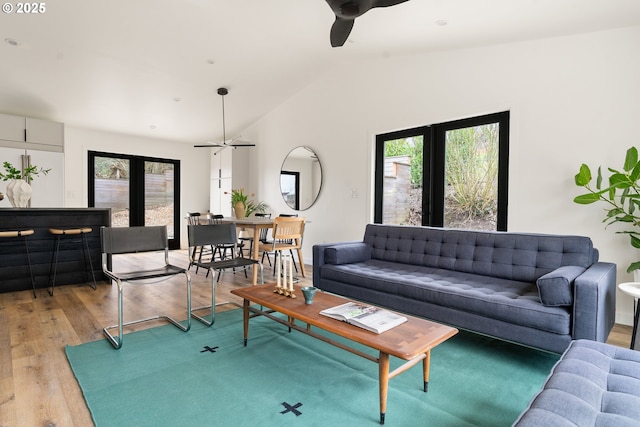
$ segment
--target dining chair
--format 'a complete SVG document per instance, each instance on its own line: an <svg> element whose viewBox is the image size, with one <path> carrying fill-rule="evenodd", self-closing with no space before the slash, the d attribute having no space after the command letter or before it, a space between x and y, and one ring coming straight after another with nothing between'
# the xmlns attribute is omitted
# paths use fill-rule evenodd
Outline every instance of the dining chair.
<svg viewBox="0 0 640 427"><path fill-rule="evenodd" d="M247 242L249 242L249 246L248 251L249 257L251 257L253 253L253 235L249 236L246 236L238 238L243 242L243 246ZM266 242L268 238L268 228L261 228L259 234L259 241ZM258 212L253 215L257 218L271 218L271 213L262 213ZM264 263L265 252L263 253L262 262ZM269 265L271 265L271 262L267 255Z"/></svg>
<svg viewBox="0 0 640 427"><path fill-rule="evenodd" d="M290 250L291 257L293 264L293 265L294 268L297 274L298 270L295 259L294 255L293 250ZM279 214L280 217L298 217L298 214L285 214L281 213L283 214ZM301 261L299 260L299 262L303 262Z"/></svg>
<svg viewBox="0 0 640 427"><path fill-rule="evenodd" d="M102 270L106 277L115 281L118 287L118 324L103 328L103 332L107 338L116 349L121 349L123 342L123 327L152 320L163 319L174 325L185 332L189 331L191 324L191 278L187 269L173 265L169 261L167 230L166 226L136 227L101 227ZM136 284L155 284L160 280L168 279L179 275L184 275L186 281L187 317L185 325L166 315L158 315L153 317L125 322L123 320L123 287L125 283ZM108 265L118 255L138 253L144 252L158 253L158 260L154 259L154 268L138 267L131 271L117 271ZM113 336L108 330L118 327L118 336ZM164 258L164 262L160 262L161 253Z"/></svg>
<svg viewBox="0 0 640 427"><path fill-rule="evenodd" d="M212 245L215 247L222 245L231 247L230 257L219 259L214 258L207 262L203 262L192 258L191 262L200 267L207 269L211 276L211 305L194 308L191 311L191 316L210 327L215 321L215 307L217 306L232 303L227 301L216 303L216 283L220 280L221 272L227 269L243 268L246 274L247 267L258 267L260 272L260 282L264 284L263 271L263 267L261 262L249 257L238 257L237 246L236 224L232 223L220 223L222 224L192 225L188 225L188 236L189 248L206 245ZM211 308L211 322L194 312L198 311Z"/></svg>
<svg viewBox="0 0 640 427"><path fill-rule="evenodd" d="M205 223L210 223L211 220L209 215L203 215L199 212L189 212L188 214L187 221L188 225L195 225ZM201 261L203 257L213 256L214 252L214 248L212 247L207 248L202 246L198 247L193 247L193 252L190 259L195 259L196 252L198 255L198 260ZM194 265L190 263L188 267L188 271ZM196 274L198 274L198 266L196 266Z"/></svg>
<svg viewBox="0 0 640 427"><path fill-rule="evenodd" d="M297 252L300 265L300 271L303 277L306 277L305 274L302 252L302 243L305 225L305 219L301 217L289 217L279 216L274 219L274 225L272 231L272 241L263 243L261 242L259 248L260 250L275 253L275 261L274 266L278 261L278 253L288 250Z"/></svg>
<svg viewBox="0 0 640 427"><path fill-rule="evenodd" d="M233 243L224 243L218 244L213 246L213 251L212 260L214 260L217 253L220 260L235 258L239 252L241 257L244 257L244 244L241 240L237 240ZM210 216L210 224L222 224L223 218L224 220L224 215L220 214L214 214ZM247 277L246 269L245 271L245 277ZM208 270L207 275L208 277L209 272ZM235 269L233 269L233 270L235 274Z"/></svg>

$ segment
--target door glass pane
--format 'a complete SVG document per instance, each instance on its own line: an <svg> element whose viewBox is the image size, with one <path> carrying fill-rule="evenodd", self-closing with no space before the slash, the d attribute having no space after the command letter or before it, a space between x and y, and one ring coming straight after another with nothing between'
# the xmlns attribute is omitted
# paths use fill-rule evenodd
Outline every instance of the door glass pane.
<svg viewBox="0 0 640 427"><path fill-rule="evenodd" d="M174 165L171 163L153 162L145 161L144 171L145 173L145 226L167 225L168 239L174 239Z"/></svg>
<svg viewBox="0 0 640 427"><path fill-rule="evenodd" d="M496 230L497 218L497 195L499 139L499 122L479 126L450 130L446 132L445 141L445 190L444 227L480 230Z"/></svg>
<svg viewBox="0 0 640 427"><path fill-rule="evenodd" d="M422 225L422 205L423 139L422 135L400 139L385 141L384 154L384 169L382 215L382 223L400 225Z"/></svg>
<svg viewBox="0 0 640 427"><path fill-rule="evenodd" d="M112 216L111 221L112 227L128 227L130 223L129 216L130 209L129 202L129 197L130 161L126 159L94 156L95 184L94 196L95 200L94 206L98 208L111 208Z"/></svg>

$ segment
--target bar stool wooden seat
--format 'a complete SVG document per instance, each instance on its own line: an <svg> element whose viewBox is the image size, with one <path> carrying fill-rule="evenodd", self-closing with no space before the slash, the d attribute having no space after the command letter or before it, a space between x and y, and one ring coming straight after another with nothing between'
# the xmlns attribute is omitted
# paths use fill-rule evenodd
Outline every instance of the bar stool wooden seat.
<svg viewBox="0 0 640 427"><path fill-rule="evenodd" d="M91 259L86 235L92 232L91 228L86 227L82 228L68 228L64 229L50 228L49 233L55 236L54 250L52 256L49 277L49 291L50 295L53 295L55 285L58 259L60 244L73 243L77 244L80 243L82 247L85 266L85 271L87 282L89 281L88 271L90 271L93 282L91 285L94 290L96 289L96 281L93 266ZM63 236L71 236L71 238L62 240ZM76 239L75 236L80 236L80 240Z"/></svg>
<svg viewBox="0 0 640 427"><path fill-rule="evenodd" d="M36 298L35 282L32 269L30 254L29 250L27 237L34 234L34 229L27 229L25 230L16 230L0 231L0 238L11 238L22 237L24 242L26 255L27 255L28 267L31 280L34 298Z"/></svg>

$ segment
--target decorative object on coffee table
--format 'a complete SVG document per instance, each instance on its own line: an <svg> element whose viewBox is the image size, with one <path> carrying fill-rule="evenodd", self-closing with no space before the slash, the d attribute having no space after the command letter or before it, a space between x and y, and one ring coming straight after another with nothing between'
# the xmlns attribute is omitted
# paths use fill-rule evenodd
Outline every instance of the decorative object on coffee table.
<svg viewBox="0 0 640 427"><path fill-rule="evenodd" d="M297 298L294 292L293 279L293 269L292 256L289 254L285 254L281 252L276 261L277 265L277 269L276 273L277 277L276 290L273 291L275 292L291 298Z"/></svg>
<svg viewBox="0 0 640 427"><path fill-rule="evenodd" d="M301 288L305 299L305 304L312 304L314 296L317 290L317 288L310 286L306 286Z"/></svg>

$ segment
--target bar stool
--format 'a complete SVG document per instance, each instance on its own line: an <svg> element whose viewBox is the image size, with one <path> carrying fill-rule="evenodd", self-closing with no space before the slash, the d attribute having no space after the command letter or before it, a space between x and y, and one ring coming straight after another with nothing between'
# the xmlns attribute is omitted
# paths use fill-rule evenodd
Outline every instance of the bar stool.
<svg viewBox="0 0 640 427"><path fill-rule="evenodd" d="M96 281L95 277L87 240L86 235L92 231L92 229L87 227L84 228L76 228L60 229L50 228L49 232L55 236L54 250L50 267L49 280L50 285L49 289L49 293L52 297L54 291L56 276L59 251L62 236L76 236L80 235L81 240L73 239L69 239L61 243L80 243L82 247L85 266L85 273L88 282L89 278L87 271L87 267L89 267L93 281L92 288L96 290Z"/></svg>
<svg viewBox="0 0 640 427"><path fill-rule="evenodd" d="M25 247L25 251L27 256L28 266L33 290L34 298L36 298L35 282L33 274L27 238L26 237L34 234L34 229L28 229L26 230L18 230L0 231L0 238L8 238L23 237Z"/></svg>

